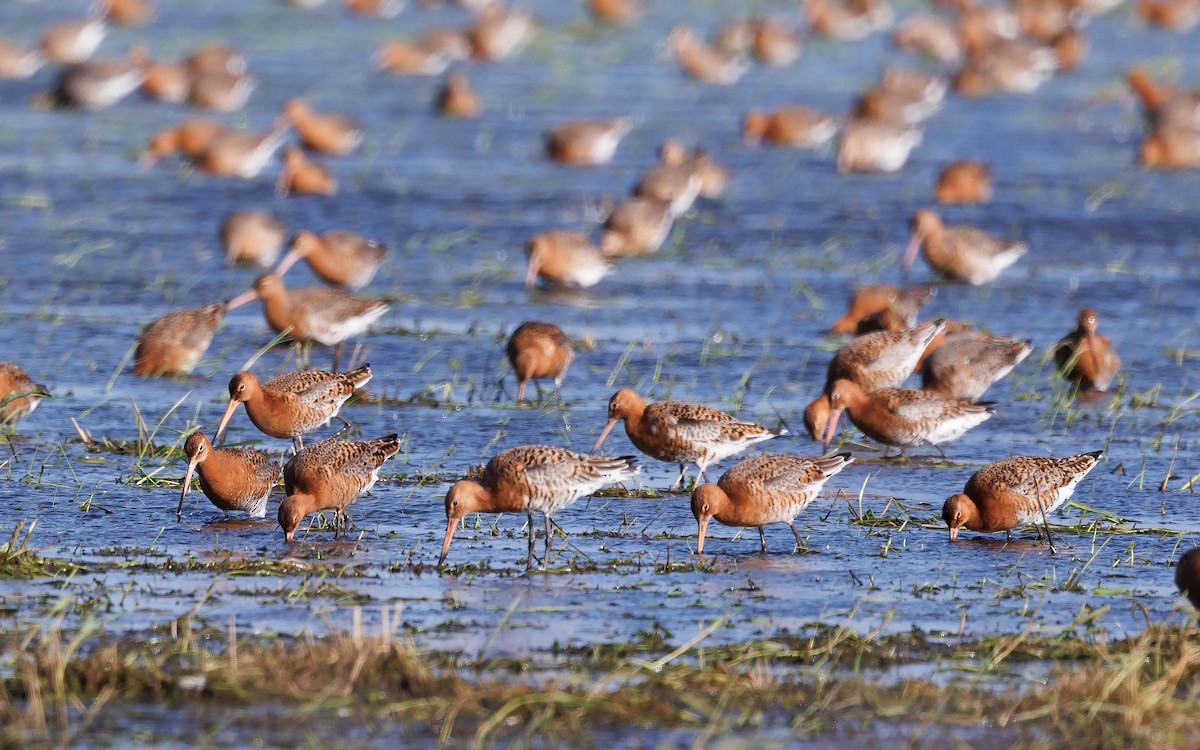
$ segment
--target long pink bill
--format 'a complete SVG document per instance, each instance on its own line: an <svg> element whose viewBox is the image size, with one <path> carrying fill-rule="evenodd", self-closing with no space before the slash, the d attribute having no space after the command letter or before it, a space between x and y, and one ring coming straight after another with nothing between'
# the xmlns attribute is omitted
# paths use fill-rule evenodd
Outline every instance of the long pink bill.
<svg viewBox="0 0 1200 750"><path fill-rule="evenodd" d="M828 420L822 448L827 451L837 431L841 415L844 410L840 408L832 412Z"/></svg>
<svg viewBox="0 0 1200 750"><path fill-rule="evenodd" d="M189 490L191 481L199 460L192 459L188 465L183 482L179 503L177 510L177 520L181 520L183 503L186 496Z"/></svg>
<svg viewBox="0 0 1200 750"><path fill-rule="evenodd" d="M290 250L284 256L272 273L276 276L281 277L296 263L300 260L301 256L294 250Z"/></svg>
<svg viewBox="0 0 1200 750"><path fill-rule="evenodd" d="M251 302L257 298L257 292L252 288L229 299L226 303L226 312Z"/></svg>
<svg viewBox="0 0 1200 750"><path fill-rule="evenodd" d="M239 403L236 399L231 398L229 404L216 432L213 439L213 444L219 444L224 431Z"/></svg>
<svg viewBox="0 0 1200 750"><path fill-rule="evenodd" d="M610 419L602 431L589 452L590 453L595 454L599 449L613 428L619 420L615 419Z"/></svg>
<svg viewBox="0 0 1200 750"><path fill-rule="evenodd" d="M455 531L459 520L458 518L448 518L446 531L438 563L439 568L443 565L447 556L452 540Z"/></svg>
<svg viewBox="0 0 1200 750"><path fill-rule="evenodd" d="M917 253L922 243L922 236L916 232L913 232L904 252L902 263L902 270L907 271L915 261Z"/></svg>
<svg viewBox="0 0 1200 750"><path fill-rule="evenodd" d="M525 287L528 291L535 286L540 266L532 259L530 259L527 268L525 279Z"/></svg>

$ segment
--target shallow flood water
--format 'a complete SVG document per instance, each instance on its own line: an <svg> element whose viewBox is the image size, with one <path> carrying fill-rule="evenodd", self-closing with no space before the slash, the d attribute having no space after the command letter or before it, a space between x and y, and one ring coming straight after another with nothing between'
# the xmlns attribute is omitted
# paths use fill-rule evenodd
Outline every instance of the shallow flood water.
<svg viewBox="0 0 1200 750"><path fill-rule="evenodd" d="M1197 269L1200 174L1147 172L1134 164L1142 117L1122 80L1134 61L1196 85L1198 35L1151 31L1123 8L1088 24L1089 57L1033 95L966 100L951 95L898 175L838 175L832 153L744 147L739 122L748 109L798 103L844 112L890 61L914 64L882 37L851 45L812 39L794 67L755 68L731 89L690 82L661 50L670 26L684 18L707 34L734 11L723 3L655 4L637 29L598 30L574 3L530 3L544 24L531 46L510 62L466 66L486 109L479 121L440 121L430 107L438 80L375 75L367 58L384 38L469 20L464 10L408 8L396 21L354 19L335 3L311 12L264 0L253 4L163 2L148 28L115 28L100 53L114 56L140 38L164 58L224 37L245 50L260 84L243 113L219 119L264 129L292 95L363 121L367 140L357 156L325 159L343 185L335 198L273 196L274 171L251 181L210 178L169 161L144 171L134 161L151 134L190 113L134 97L103 113L30 109L53 73L0 85L0 303L5 343L0 358L17 362L53 392L0 453L0 535L36 518L33 546L90 568L67 582L0 580L0 613L8 624L41 620L70 596L72 618L98 618L109 631L156 629L185 614L259 633L346 627L357 605L369 623L391 602L420 645L478 655L544 656L553 645L631 640L656 632L677 645L722 616L712 641L736 641L821 624L958 634L1105 629L1117 636L1182 616L1169 565L1200 536L1194 493L1179 488L1197 474ZM833 480L799 523L813 553L795 556L787 528L769 527L770 554L759 554L756 533L711 526L706 565L695 558L695 525L684 493L654 499L594 498L562 511L549 573L524 571L524 518L472 517L454 540L446 573L434 568L445 525L443 499L450 482L505 447L544 442L586 451L604 424L607 397L626 386L649 398L699 401L791 431L763 449L816 455L800 420L840 339L825 334L857 283L899 281L899 257L914 210L929 205L936 170L957 157L987 161L997 176L993 203L941 211L944 217L1029 241L1030 253L986 289L943 284L922 317L952 317L1035 342L1036 354L988 392L997 415L948 447L950 462L918 449L909 460L882 459L877 447L847 432L857 462ZM344 540L314 529L287 545L274 519L277 497L263 522L226 521L197 491L189 494L182 524L174 519L179 490L139 482L134 456L85 449L70 418L99 438L136 441L138 413L163 447L197 425L211 434L226 404L228 379L271 338L257 303L230 313L199 371L188 379L141 379L127 369L140 326L163 312L227 298L249 286L257 272L223 265L216 227L232 209L267 208L292 230L350 229L387 242L390 257L365 294L393 299L392 311L360 342L375 373L368 400L342 410L362 437L401 432L405 445L373 491L350 509L359 528ZM602 205L625 194L668 136L708 149L735 175L720 200L699 202L657 256L629 259L590 292L524 291L524 242L554 227L593 230ZM980 465L1011 454L1067 455L1104 448L1108 453L1073 498L1125 520L1118 531L1057 529L1055 555L1029 531L949 545L939 508ZM554 321L582 348L561 393L539 408L515 408L511 373L500 390L505 336L524 319ZM1119 389L1098 399L1066 401L1046 354L1086 305L1096 308L1124 363ZM564 120L627 114L640 120L609 166L581 169L557 167L541 158L543 131ZM67 14L61 3L4 4L4 33L28 44L47 21ZM229 439L283 453L286 442L264 439L239 410ZM678 469L645 458L639 486L663 490ZM252 366L263 377L294 366L288 348L274 348ZM184 461L147 459L139 470L180 481ZM1102 519L1071 507L1051 522L1073 527ZM288 274L289 286L318 283L302 264ZM297 560L291 574L253 566L261 561ZM618 428L604 450L635 452ZM920 260L909 280L933 280ZM330 353L318 347L311 363L325 368ZM755 6L782 16L792 4Z"/></svg>

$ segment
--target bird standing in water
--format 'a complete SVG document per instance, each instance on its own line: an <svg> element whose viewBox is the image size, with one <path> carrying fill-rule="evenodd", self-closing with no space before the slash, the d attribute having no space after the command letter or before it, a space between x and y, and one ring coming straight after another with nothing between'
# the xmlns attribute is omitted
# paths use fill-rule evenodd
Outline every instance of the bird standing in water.
<svg viewBox="0 0 1200 750"><path fill-rule="evenodd" d="M608 409L609 419L590 452L595 454L617 422L624 421L626 433L632 443L644 453L659 460L679 464L680 475L671 487L672 491L683 483L687 463L695 463L699 470L697 481L704 478L707 466L740 452L755 444L787 433L785 428L771 429L704 405L673 401L663 401L649 405L632 389L621 389L610 398Z"/></svg>
<svg viewBox="0 0 1200 750"><path fill-rule="evenodd" d="M541 511L545 520L545 551L541 566L548 564L552 532L551 516L559 510L606 485L631 479L638 471L636 459L628 456L612 458L586 455L555 446L529 445L504 450L489 461L479 481L462 480L452 486L445 499L447 527L438 564L444 564L457 524L470 513L520 512L528 515L529 540L527 565L532 567L535 558L533 513Z"/></svg>
<svg viewBox="0 0 1200 750"><path fill-rule="evenodd" d="M318 442L296 454L283 469L286 497L278 509L278 520L288 542L294 541L295 532L306 515L318 510L335 510L338 518L337 528L351 523L344 510L361 495L371 489L378 480L378 472L384 462L398 453L400 446L398 436L394 434L370 441L349 440L333 438Z"/></svg>
<svg viewBox="0 0 1200 750"><path fill-rule="evenodd" d="M271 437L292 439L294 450L298 452L303 446L302 436L336 416L341 407L357 389L362 388L371 378L370 365L365 365L352 371L334 372L312 370L284 373L262 384L249 370L235 373L229 384L230 402L215 435L218 441L238 405L244 403L249 417L258 429Z"/></svg>
<svg viewBox="0 0 1200 750"><path fill-rule="evenodd" d="M253 518L264 518L269 493L281 476L280 466L262 451L250 448L215 448L203 432L194 432L185 442L184 451L189 459L177 510L177 518L181 518L184 500L189 490L193 473L198 473L201 490L214 506L228 514L235 511L244 512Z"/></svg>
<svg viewBox="0 0 1200 750"><path fill-rule="evenodd" d="M1055 349L1055 360L1060 373L1084 390L1106 391L1119 370L1121 362L1111 345L1110 338L1097 333L1098 315L1092 308L1085 308L1080 313L1077 326L1072 332L1058 342Z"/></svg>
<svg viewBox="0 0 1200 750"><path fill-rule="evenodd" d="M854 460L849 453L844 453L826 457L813 458L785 455L763 455L747 458L723 474L716 484L701 484L692 493L691 509L698 524L697 553L702 555L708 521L714 518L726 526L757 527L763 553L768 551L764 528L768 523L786 523L791 530L800 549L806 547L794 525L794 520L819 493L825 482Z"/></svg>
<svg viewBox="0 0 1200 750"><path fill-rule="evenodd" d="M999 531L1009 532L1018 526L1046 524L1048 516L1070 498L1076 486L1098 463L1104 451L1094 451L1089 453L1061 458L1024 456L1011 457L988 464L969 478L963 491L948 498L944 505L942 515L948 526L950 541L955 541L961 528L988 534Z"/></svg>

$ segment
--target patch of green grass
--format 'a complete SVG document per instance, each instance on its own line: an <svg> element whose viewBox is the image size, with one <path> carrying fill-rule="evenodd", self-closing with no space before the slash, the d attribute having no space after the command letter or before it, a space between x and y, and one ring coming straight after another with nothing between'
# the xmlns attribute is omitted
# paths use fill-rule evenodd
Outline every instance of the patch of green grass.
<svg viewBox="0 0 1200 750"><path fill-rule="evenodd" d="M26 525L26 521L20 521L15 526L8 542L0 547L0 578L35 578L69 576L83 568L67 561L44 558L28 547L29 540L38 523L36 519Z"/></svg>

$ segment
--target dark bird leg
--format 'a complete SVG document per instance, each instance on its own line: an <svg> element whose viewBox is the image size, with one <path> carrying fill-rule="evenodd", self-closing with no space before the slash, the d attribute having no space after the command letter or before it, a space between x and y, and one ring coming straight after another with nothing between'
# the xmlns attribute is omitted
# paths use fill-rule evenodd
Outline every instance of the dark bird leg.
<svg viewBox="0 0 1200 750"><path fill-rule="evenodd" d="M1038 504L1042 517L1045 530L1047 543L1052 554L1056 554L1056 550L1053 544L1049 526L1045 503L1042 502L1042 494L1040 488L1040 482L1036 473L1034 474L1035 486L1035 500Z"/></svg>
<svg viewBox="0 0 1200 750"><path fill-rule="evenodd" d="M527 516L529 533L528 546L527 567L532 568L534 563L534 535L533 516L531 512Z"/></svg>
<svg viewBox="0 0 1200 750"><path fill-rule="evenodd" d="M794 525L794 522L789 522L788 525L792 532L795 538L798 550L807 550L808 546L802 540L797 530Z"/></svg>

